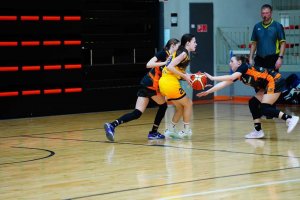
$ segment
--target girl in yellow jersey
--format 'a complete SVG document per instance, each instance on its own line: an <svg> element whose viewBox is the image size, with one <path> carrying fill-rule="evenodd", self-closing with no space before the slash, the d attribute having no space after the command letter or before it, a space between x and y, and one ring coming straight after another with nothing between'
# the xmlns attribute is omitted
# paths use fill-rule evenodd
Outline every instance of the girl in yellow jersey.
<svg viewBox="0 0 300 200"><path fill-rule="evenodd" d="M161 94L166 95L167 100L172 102L175 106L175 112L173 117L171 126L166 130L165 134L167 137L178 138L190 137L192 134L189 124L191 118L192 112L192 100L187 96L185 91L181 86L179 80L182 79L187 81L190 86L191 84L191 80L190 75L186 73L186 69L189 64L190 59L189 57L189 53L195 51L197 45L196 40L194 35L190 34L184 34L181 39L181 44L177 51L173 55L171 62L167 64L165 68L163 69L162 76L159 81L159 86ZM184 130L177 132L175 128L181 117L183 116Z"/></svg>

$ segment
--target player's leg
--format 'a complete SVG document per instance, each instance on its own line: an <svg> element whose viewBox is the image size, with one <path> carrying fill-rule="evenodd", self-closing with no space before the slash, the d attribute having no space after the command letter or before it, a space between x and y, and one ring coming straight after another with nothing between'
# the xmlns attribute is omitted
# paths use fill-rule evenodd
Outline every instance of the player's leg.
<svg viewBox="0 0 300 200"><path fill-rule="evenodd" d="M165 136L168 137L174 138L178 138L178 133L176 127L177 124L181 118L183 114L183 111L184 107L177 101L179 100L172 100L172 102L175 107L175 111L172 118L171 122L168 126L165 132Z"/></svg>
<svg viewBox="0 0 300 200"><path fill-rule="evenodd" d="M192 135L192 130L190 128L190 121L191 119L193 106L192 101L188 96L184 96L184 97L178 100L178 104L179 102L183 107L183 123L184 127L183 130L178 133L178 135L181 137L179 138L191 137Z"/></svg>
<svg viewBox="0 0 300 200"><path fill-rule="evenodd" d="M261 115L262 117L261 110L261 101L263 93L258 91L258 93L250 99L248 103L251 114L252 114L254 126L254 130L245 136L245 138L250 139L255 139L262 138L264 137L264 133L261 127Z"/></svg>
<svg viewBox="0 0 300 200"><path fill-rule="evenodd" d="M146 109L149 102L149 98L145 97L138 97L136 104L135 110L134 110L131 112L125 114L119 118L110 123L105 123L104 126L104 130L105 128L107 138L111 141L114 141L114 129L121 124L134 120L140 118L142 114L145 110Z"/></svg>
<svg viewBox="0 0 300 200"><path fill-rule="evenodd" d="M155 101L159 106L159 107L156 114L152 128L148 135L148 139L163 139L166 137L158 132L158 128L161 122L165 115L167 108L168 107L164 97L162 95L158 94L156 95L151 97L153 101Z"/></svg>
<svg viewBox="0 0 300 200"><path fill-rule="evenodd" d="M262 101L261 110L262 110L262 114L266 116L277 118L284 120L285 120L288 127L287 132L288 133L292 132L296 126L299 120L299 117L297 116L292 116L285 113L271 106L277 101L281 93L279 91L278 93L270 94L264 94Z"/></svg>

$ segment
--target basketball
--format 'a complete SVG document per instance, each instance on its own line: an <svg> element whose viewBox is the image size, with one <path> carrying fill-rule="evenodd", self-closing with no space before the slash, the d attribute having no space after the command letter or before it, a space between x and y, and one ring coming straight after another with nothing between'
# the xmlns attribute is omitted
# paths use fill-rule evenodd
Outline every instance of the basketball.
<svg viewBox="0 0 300 200"><path fill-rule="evenodd" d="M195 90L203 90L205 87L207 83L207 78L204 73L198 72L196 73L191 75L192 84L192 88Z"/></svg>

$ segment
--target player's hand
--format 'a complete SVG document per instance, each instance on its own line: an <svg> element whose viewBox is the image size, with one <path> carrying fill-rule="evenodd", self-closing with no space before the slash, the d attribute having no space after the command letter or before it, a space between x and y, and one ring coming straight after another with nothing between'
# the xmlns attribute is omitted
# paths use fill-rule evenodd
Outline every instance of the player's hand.
<svg viewBox="0 0 300 200"><path fill-rule="evenodd" d="M209 74L205 72L204 73L205 75L208 79L213 80L214 77Z"/></svg>
<svg viewBox="0 0 300 200"><path fill-rule="evenodd" d="M201 92L195 95L198 97L200 97L207 96L209 93L206 91L202 91L204 92Z"/></svg>
<svg viewBox="0 0 300 200"><path fill-rule="evenodd" d="M192 86L191 74L186 73L186 75L185 73L183 79L186 80L189 85Z"/></svg>

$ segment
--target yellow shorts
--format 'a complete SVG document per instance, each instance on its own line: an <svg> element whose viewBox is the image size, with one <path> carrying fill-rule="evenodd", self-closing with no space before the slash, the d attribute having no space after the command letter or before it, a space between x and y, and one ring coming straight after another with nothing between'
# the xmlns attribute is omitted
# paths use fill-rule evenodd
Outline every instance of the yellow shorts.
<svg viewBox="0 0 300 200"><path fill-rule="evenodd" d="M179 81L175 76L167 74L163 74L163 75L159 80L159 89L161 94L167 97L168 100L175 100L180 99L186 95L186 93L182 87L181 86Z"/></svg>

